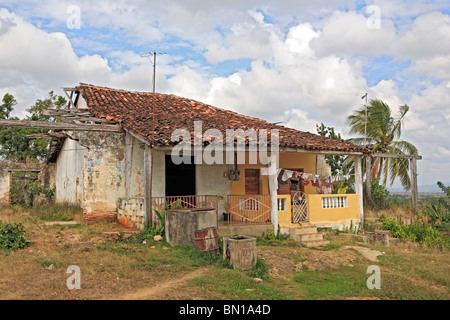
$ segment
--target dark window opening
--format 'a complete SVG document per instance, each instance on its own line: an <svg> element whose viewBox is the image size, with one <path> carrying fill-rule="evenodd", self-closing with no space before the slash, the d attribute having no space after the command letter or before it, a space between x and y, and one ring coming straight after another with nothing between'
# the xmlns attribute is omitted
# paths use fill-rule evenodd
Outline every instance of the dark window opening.
<svg viewBox="0 0 450 320"><path fill-rule="evenodd" d="M166 196L177 196L196 195L196 183L195 179L196 175L195 166L193 156L189 164L184 163L178 164L174 164L170 155L166 155L165 162Z"/></svg>

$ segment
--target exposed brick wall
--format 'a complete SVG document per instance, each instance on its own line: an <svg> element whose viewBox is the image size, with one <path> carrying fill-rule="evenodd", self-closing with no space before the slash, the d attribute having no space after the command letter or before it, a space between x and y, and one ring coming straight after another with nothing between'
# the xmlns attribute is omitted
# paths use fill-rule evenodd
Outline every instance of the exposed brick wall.
<svg viewBox="0 0 450 320"><path fill-rule="evenodd" d="M124 226L128 227L140 229L144 229L145 219L145 198L121 198L119 201L117 217L118 223Z"/></svg>

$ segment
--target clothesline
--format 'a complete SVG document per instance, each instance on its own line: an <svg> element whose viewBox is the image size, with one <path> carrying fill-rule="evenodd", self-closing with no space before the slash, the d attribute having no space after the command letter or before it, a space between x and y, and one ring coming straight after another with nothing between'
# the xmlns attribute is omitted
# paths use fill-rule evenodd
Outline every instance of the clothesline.
<svg viewBox="0 0 450 320"><path fill-rule="evenodd" d="M300 178L303 186L306 186L310 184L310 182L312 186L323 188L321 187L333 188L333 183L339 181L348 180L353 174L340 175L336 176L315 174L296 171L285 169L277 169L277 190L279 184L286 184L289 179L294 178ZM261 176L269 174L269 168L261 168L260 172ZM281 180L279 176L282 170L284 170Z"/></svg>
<svg viewBox="0 0 450 320"><path fill-rule="evenodd" d="M322 175L302 172L289 170L287 169L277 169L277 177L278 177L281 171L284 170L284 172L281 178L284 181L286 181L293 177L296 178L300 178L303 180L308 180L312 178L313 181L327 179L331 182L341 181L344 180L348 180L348 179L355 174L337 175L338 176L327 175ZM260 176L269 175L269 168L261 168L260 172Z"/></svg>

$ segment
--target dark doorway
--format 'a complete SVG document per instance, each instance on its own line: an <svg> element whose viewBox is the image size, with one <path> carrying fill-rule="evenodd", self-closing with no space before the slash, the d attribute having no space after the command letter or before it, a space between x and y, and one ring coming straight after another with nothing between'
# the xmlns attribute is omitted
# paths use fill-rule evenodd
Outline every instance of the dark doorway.
<svg viewBox="0 0 450 320"><path fill-rule="evenodd" d="M184 161L184 163L178 164L174 164L170 155L166 155L165 160L165 168L166 190L166 196L179 196L194 195L196 194L195 173L195 168L194 159L192 156L190 163L185 163L188 161Z"/></svg>

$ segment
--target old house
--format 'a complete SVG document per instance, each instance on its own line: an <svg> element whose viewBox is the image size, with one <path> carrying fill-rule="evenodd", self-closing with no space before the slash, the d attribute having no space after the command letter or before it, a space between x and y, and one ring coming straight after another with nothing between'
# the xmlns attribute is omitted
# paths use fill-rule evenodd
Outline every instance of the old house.
<svg viewBox="0 0 450 320"><path fill-rule="evenodd" d="M216 208L219 219L229 225L275 225L286 231L302 222L309 222L314 225L341 228L359 223L363 216L362 195L362 174L359 160L355 168L357 194L330 194L331 180L330 171L324 160L324 154L352 155L357 159L367 155L367 150L355 145L288 128L174 95L120 90L85 84L65 90L71 94L69 108L65 110L49 110L47 114L58 115L69 126L52 138L51 148L47 162L55 164L56 202L78 202L83 209L85 221L113 219L139 227L156 220L153 210L176 200L184 206L199 208L210 207Z"/></svg>

